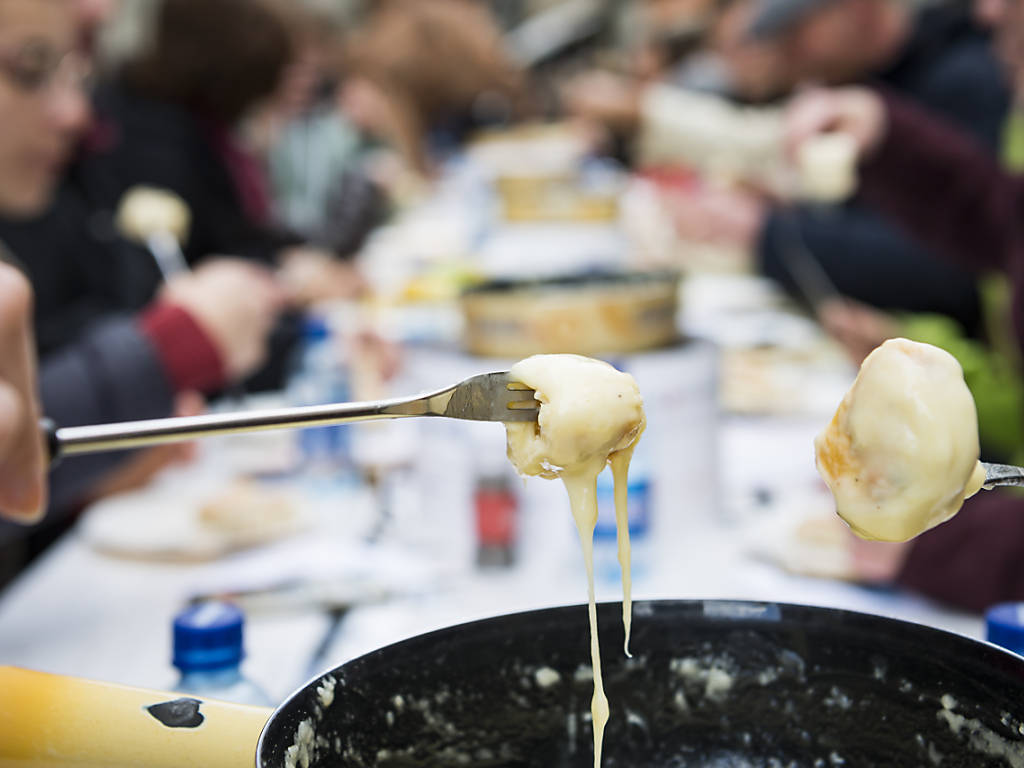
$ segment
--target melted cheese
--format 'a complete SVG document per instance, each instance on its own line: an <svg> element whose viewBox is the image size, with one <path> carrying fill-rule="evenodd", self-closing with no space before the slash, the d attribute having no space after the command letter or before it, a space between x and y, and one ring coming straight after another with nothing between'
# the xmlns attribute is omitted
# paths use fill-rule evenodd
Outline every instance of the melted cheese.
<svg viewBox="0 0 1024 768"><path fill-rule="evenodd" d="M593 534L598 514L596 484L598 475L611 462L614 476L619 555L623 576L623 619L628 653L631 607L630 558L626 495L628 468L633 449L646 425L640 393L633 378L600 361L573 355L540 355L523 360L511 369L512 377L534 389L541 404L537 423L507 423L509 458L521 474L563 479L581 543L587 574L589 617L594 688L591 706L594 741L594 766L600 766L603 732L610 715L602 680L593 573Z"/></svg>
<svg viewBox="0 0 1024 768"><path fill-rule="evenodd" d="M857 148L855 140L846 133L827 133L818 136L804 143L799 147L796 160L799 179L801 197L806 200L827 203L839 202L848 198L853 194L857 186L856 164L857 158Z"/></svg>
<svg viewBox="0 0 1024 768"><path fill-rule="evenodd" d="M138 185L129 190L122 199L117 214L117 227L125 237L145 243L150 237L157 235L169 235L179 243L184 242L188 235L191 224L191 214L187 205L178 195L166 190Z"/></svg>
<svg viewBox="0 0 1024 768"><path fill-rule="evenodd" d="M898 338L885 343L865 359L857 379L844 398L830 424L815 441L818 470L834 494L838 513L861 538L903 542L953 517L966 499L981 489L986 474L980 463L976 407L957 361L942 349Z"/></svg>

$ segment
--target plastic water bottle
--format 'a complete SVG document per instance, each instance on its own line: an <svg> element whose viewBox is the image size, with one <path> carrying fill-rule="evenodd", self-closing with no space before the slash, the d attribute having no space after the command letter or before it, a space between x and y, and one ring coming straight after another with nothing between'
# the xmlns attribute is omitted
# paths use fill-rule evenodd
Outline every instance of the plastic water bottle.
<svg viewBox="0 0 1024 768"><path fill-rule="evenodd" d="M1004 603L991 607L985 614L987 640L1019 655L1024 655L1024 603Z"/></svg>
<svg viewBox="0 0 1024 768"><path fill-rule="evenodd" d="M290 402L298 406L321 405L348 401L350 393L349 380L342 349L323 318L309 315L304 324L301 348L294 371L288 386ZM297 433L304 469L313 474L329 474L337 478L337 473L350 467L350 435L344 425L304 428Z"/></svg>
<svg viewBox="0 0 1024 768"><path fill-rule="evenodd" d="M221 602L204 602L190 607L178 614L173 623L173 663L182 675L175 691L202 697L244 704L267 706L272 704L270 698L259 686L242 675L240 665L243 658L243 634L244 618L241 610L232 604Z"/></svg>

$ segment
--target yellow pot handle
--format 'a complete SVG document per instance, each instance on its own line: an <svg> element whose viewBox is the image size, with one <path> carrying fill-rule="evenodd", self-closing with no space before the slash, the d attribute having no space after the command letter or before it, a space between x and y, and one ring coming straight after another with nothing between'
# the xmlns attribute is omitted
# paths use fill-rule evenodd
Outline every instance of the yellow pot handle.
<svg viewBox="0 0 1024 768"><path fill-rule="evenodd" d="M79 768L179 768L183 766L215 766L219 768L253 768L258 737L273 710L193 698L188 695L151 691L0 666L0 768L75 766Z"/></svg>

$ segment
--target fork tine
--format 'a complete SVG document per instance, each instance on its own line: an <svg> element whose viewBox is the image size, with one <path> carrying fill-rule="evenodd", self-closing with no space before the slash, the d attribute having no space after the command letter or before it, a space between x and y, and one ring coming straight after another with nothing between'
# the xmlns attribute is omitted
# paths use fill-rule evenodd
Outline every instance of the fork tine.
<svg viewBox="0 0 1024 768"><path fill-rule="evenodd" d="M513 381L508 372L501 372L472 377L456 387L443 415L453 418L490 421L536 421L539 404L533 399L534 391L521 383Z"/></svg>

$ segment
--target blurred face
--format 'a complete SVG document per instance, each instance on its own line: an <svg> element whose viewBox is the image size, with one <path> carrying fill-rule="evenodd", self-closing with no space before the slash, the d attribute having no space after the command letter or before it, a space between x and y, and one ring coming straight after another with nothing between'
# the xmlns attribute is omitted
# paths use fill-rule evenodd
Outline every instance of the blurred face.
<svg viewBox="0 0 1024 768"><path fill-rule="evenodd" d="M793 75L790 62L782 45L773 41L754 41L748 37L747 32L750 26L753 7L749 2L733 2L718 19L713 30L713 44L728 69L731 84L738 95L750 99L767 99L786 92L793 86Z"/></svg>
<svg viewBox="0 0 1024 768"><path fill-rule="evenodd" d="M850 0L839 0L826 5L810 15L795 27L786 41L789 57L801 79L836 84L853 81L863 74L864 28L857 3Z"/></svg>
<svg viewBox="0 0 1024 768"><path fill-rule="evenodd" d="M89 109L81 88L85 65L75 51L76 31L75 18L68 0L0 0L0 214L11 216L29 216L40 213L49 203L64 163L89 118Z"/></svg>
<svg viewBox="0 0 1024 768"><path fill-rule="evenodd" d="M113 15L119 4L119 0L69 0L73 3L79 29L78 33L80 44L83 50L89 52L93 50L98 31Z"/></svg>
<svg viewBox="0 0 1024 768"><path fill-rule="evenodd" d="M641 7L644 22L652 29L670 30L700 21L704 16L712 10L714 4L709 0L646 0Z"/></svg>
<svg viewBox="0 0 1024 768"><path fill-rule="evenodd" d="M310 107L316 97L317 91L325 71L323 50L316 46L304 43L297 51L292 60L283 73L275 93L271 100L284 115L291 116L297 115Z"/></svg>

